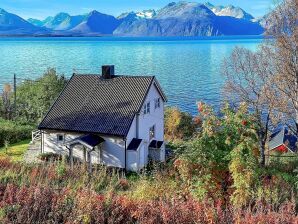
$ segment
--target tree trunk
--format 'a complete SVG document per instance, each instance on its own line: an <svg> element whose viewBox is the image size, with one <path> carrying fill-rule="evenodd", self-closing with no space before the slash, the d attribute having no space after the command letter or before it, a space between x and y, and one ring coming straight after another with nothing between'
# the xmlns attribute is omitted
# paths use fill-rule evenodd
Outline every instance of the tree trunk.
<svg viewBox="0 0 298 224"><path fill-rule="evenodd" d="M265 165L266 160L265 155L265 143L266 145L265 141L261 140L260 141L260 150L261 148L260 152L260 156L261 158L260 163L261 167L264 167Z"/></svg>
<svg viewBox="0 0 298 224"><path fill-rule="evenodd" d="M270 118L271 114L271 110L269 110L267 114L265 125L262 128L262 124L262 120L260 120L260 124L259 122L261 129L260 128L258 135L259 133L260 149L260 163L261 167L264 167L266 163L265 152L267 139L269 127ZM261 117L260 115L260 119L262 119Z"/></svg>
<svg viewBox="0 0 298 224"><path fill-rule="evenodd" d="M295 133L297 137L298 135L298 110L296 110L295 113L296 113L296 117L295 124L296 128Z"/></svg>

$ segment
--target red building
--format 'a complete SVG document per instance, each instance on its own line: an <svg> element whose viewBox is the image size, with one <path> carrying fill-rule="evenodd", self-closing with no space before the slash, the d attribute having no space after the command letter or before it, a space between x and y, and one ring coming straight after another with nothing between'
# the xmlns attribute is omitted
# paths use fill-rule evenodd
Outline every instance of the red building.
<svg viewBox="0 0 298 224"><path fill-rule="evenodd" d="M297 152L297 143L298 139L297 136L290 132L288 128L287 127L283 127L283 128L276 131L270 136L269 145L269 151L273 151L271 150L277 151L283 153L290 152L288 151L295 153Z"/></svg>

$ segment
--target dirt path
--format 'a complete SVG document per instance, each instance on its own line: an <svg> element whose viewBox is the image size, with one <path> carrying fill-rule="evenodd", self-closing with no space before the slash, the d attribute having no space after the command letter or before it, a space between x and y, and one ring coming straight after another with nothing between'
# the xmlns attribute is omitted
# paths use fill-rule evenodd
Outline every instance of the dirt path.
<svg viewBox="0 0 298 224"><path fill-rule="evenodd" d="M30 144L28 149L27 151L24 155L24 161L28 163L37 163L42 162L38 159L38 155L41 153L40 148L40 142L36 143L32 144Z"/></svg>

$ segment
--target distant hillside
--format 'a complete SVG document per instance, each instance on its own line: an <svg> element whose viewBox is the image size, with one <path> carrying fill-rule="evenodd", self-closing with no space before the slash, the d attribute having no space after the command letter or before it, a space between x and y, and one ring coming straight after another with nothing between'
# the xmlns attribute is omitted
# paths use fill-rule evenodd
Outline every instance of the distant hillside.
<svg viewBox="0 0 298 224"><path fill-rule="evenodd" d="M0 35L50 35L73 36L95 36L104 35L127 36L207 36L230 35L261 35L264 31L263 26L268 26L265 18L255 18L244 10L238 7L230 5L228 6L216 6L210 3L201 4L194 2L188 2L183 1L179 2L173 2L158 10L151 9L135 12L134 11L123 13L117 17L99 12L95 10L87 14L73 16L63 12L59 13L54 16L49 16L42 20L31 18L27 21L16 15L9 13L0 8Z"/></svg>
<svg viewBox="0 0 298 224"><path fill-rule="evenodd" d="M109 15L103 14L94 10L95 11L90 12L83 22L79 24L71 30L71 32L79 34L113 34L113 31L119 26L120 22L120 20L119 20L114 17Z"/></svg>
<svg viewBox="0 0 298 224"><path fill-rule="evenodd" d="M16 15L8 12L3 9L0 8L0 35L22 35L33 34L41 32L45 32L45 30L39 28L33 25L27 21Z"/></svg>
<svg viewBox="0 0 298 224"><path fill-rule="evenodd" d="M36 26L43 27L53 30L58 31L69 30L75 27L81 23L86 19L87 15L82 15L72 16L66 13L62 12L60 13L59 13L53 17L50 16L46 18L47 19L40 21L42 20L32 19L28 19L28 23L29 22Z"/></svg>

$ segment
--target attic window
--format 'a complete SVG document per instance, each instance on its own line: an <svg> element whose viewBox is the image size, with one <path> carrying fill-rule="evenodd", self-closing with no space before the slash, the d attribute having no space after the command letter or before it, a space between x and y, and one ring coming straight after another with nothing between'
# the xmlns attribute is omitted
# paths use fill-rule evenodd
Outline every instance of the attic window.
<svg viewBox="0 0 298 224"><path fill-rule="evenodd" d="M160 98L156 98L155 101L155 109L160 108Z"/></svg>
<svg viewBox="0 0 298 224"><path fill-rule="evenodd" d="M143 113L146 114L150 114L150 102L147 102L144 106Z"/></svg>

